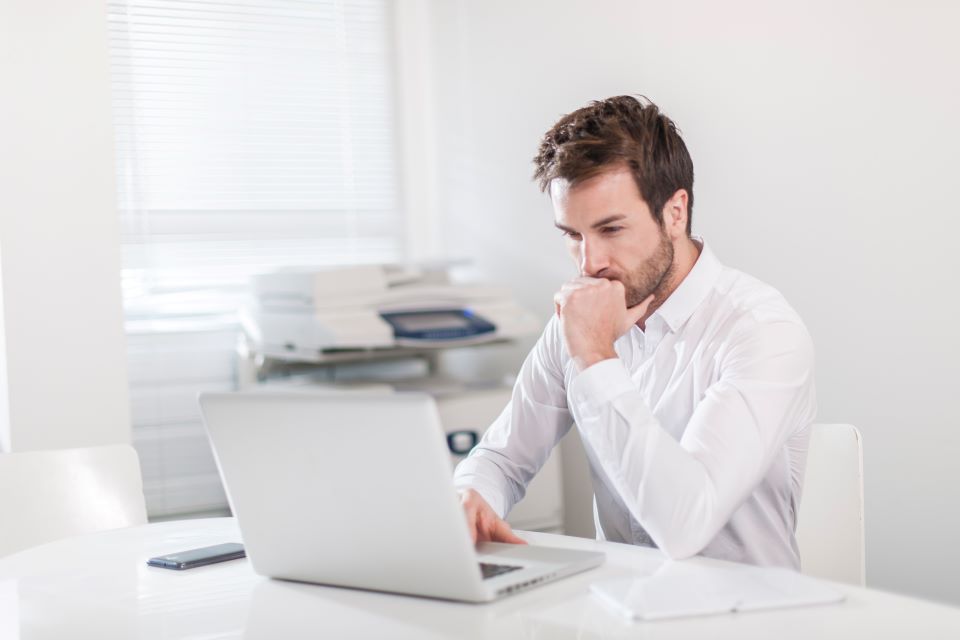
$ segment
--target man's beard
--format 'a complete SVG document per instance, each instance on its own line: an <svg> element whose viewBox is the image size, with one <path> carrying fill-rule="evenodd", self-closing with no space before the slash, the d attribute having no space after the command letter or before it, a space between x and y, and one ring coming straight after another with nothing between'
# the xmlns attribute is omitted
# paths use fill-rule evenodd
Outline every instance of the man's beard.
<svg viewBox="0 0 960 640"><path fill-rule="evenodd" d="M660 298L663 290L668 287L674 268L674 249L666 233L661 228L659 243L653 255L635 271L626 275L622 281L626 291L626 306L629 308L637 305L644 301L650 294L657 294L655 301L657 305L663 302Z"/></svg>

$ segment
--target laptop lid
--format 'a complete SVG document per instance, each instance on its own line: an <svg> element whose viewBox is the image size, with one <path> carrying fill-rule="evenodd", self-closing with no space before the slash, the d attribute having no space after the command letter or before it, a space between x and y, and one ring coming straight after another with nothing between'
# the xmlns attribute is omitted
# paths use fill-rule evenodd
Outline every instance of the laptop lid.
<svg viewBox="0 0 960 640"><path fill-rule="evenodd" d="M425 394L325 395L257 392L201 394L200 405L230 502L239 526L254 571L269 577L463 600L487 599L459 499L450 480L449 453L433 400Z"/></svg>

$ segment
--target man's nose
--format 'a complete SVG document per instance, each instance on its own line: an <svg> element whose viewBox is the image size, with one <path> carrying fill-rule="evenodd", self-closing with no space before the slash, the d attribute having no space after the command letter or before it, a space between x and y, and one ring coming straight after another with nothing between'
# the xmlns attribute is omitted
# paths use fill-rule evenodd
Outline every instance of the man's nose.
<svg viewBox="0 0 960 640"><path fill-rule="evenodd" d="M580 253L580 271L582 276L597 277L602 277L603 272L608 268L608 262L606 252L596 243L591 243L585 239L581 242Z"/></svg>

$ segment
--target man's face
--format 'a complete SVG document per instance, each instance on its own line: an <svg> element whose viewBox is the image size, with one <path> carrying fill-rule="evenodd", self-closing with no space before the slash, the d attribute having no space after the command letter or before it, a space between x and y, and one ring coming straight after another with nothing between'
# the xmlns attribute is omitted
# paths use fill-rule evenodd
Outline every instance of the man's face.
<svg viewBox="0 0 960 640"><path fill-rule="evenodd" d="M567 181L556 179L551 184L550 192L555 214L555 224L563 232L571 255L578 266L580 275L621 281L625 286L627 307L635 306L669 282L673 266L674 247L665 230L656 221L642 198L628 167L612 169L582 182L571 189Z"/></svg>

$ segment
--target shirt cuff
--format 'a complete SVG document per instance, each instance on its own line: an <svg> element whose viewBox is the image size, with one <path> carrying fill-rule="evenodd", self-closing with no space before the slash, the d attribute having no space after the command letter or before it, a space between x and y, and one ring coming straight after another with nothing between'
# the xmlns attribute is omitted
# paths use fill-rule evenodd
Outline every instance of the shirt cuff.
<svg viewBox="0 0 960 640"><path fill-rule="evenodd" d="M506 518L507 502L502 487L497 486L497 483L486 477L479 468L480 461L468 457L458 465L454 478L454 487L459 491L470 489L476 490L500 518Z"/></svg>
<svg viewBox="0 0 960 640"><path fill-rule="evenodd" d="M574 377L570 384L568 401L571 407L575 407L591 415L599 414L605 406L621 395L637 390L623 362L618 358L611 358L599 362L587 368Z"/></svg>

